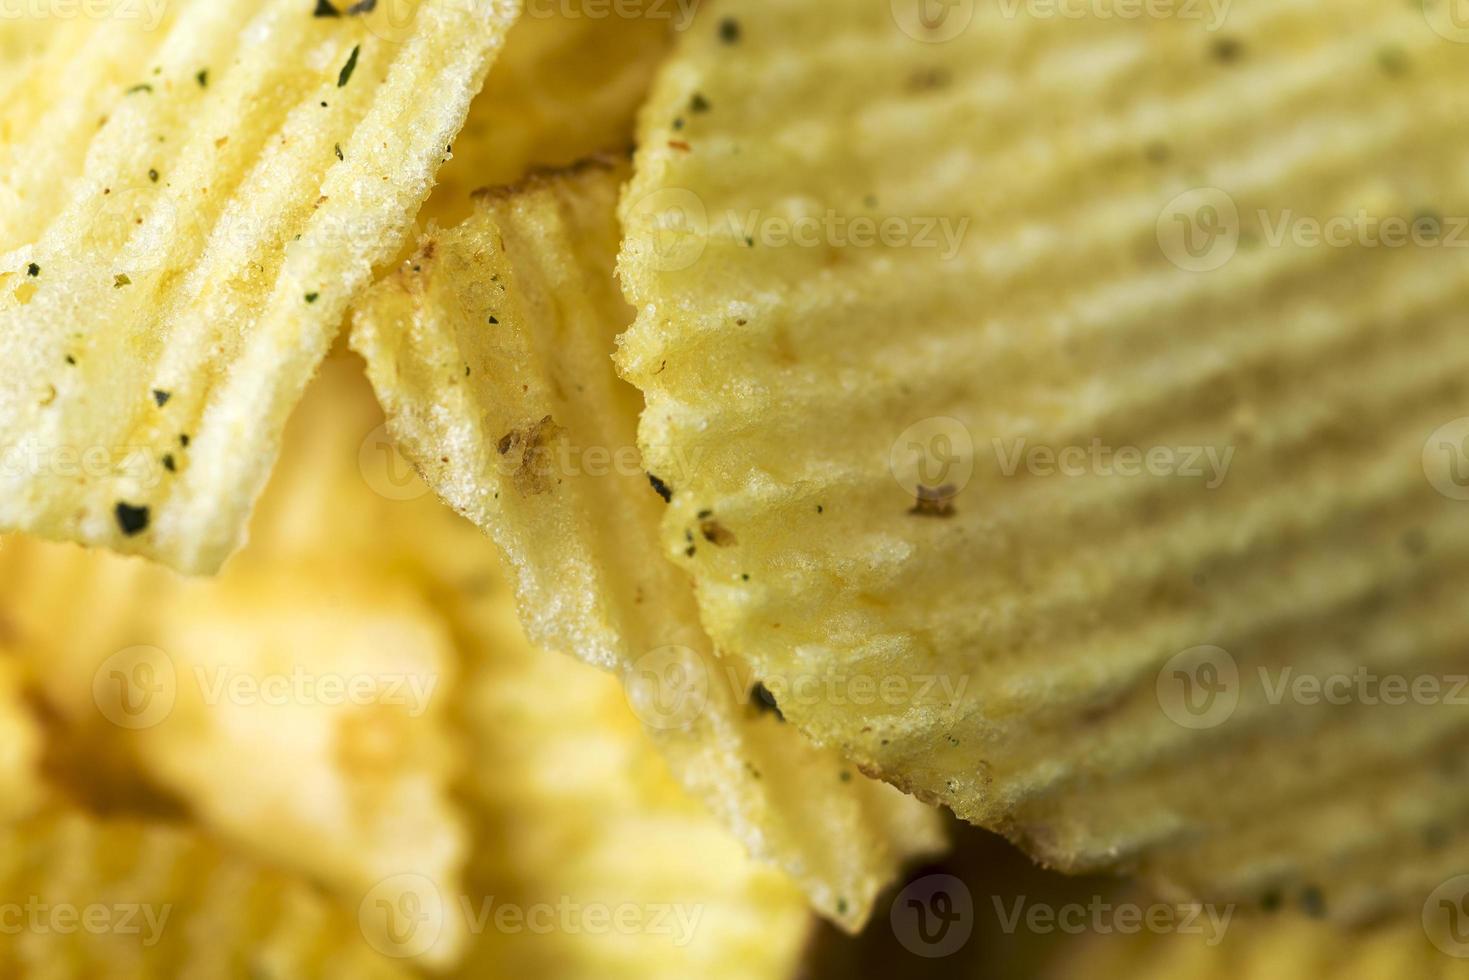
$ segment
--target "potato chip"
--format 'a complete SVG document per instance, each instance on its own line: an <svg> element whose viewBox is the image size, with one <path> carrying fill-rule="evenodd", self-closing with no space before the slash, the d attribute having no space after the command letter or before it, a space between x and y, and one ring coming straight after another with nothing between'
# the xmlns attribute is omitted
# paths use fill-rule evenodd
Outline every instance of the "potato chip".
<svg viewBox="0 0 1469 980"><path fill-rule="evenodd" d="M10 978L83 976L222 978L245 976L306 976L328 978L406 978L417 974L375 952L364 939L354 914L336 906L304 881L234 855L195 830L134 819L100 819L74 809L58 808L12 825L0 825L0 886L6 918L0 933L0 972Z"/></svg>
<svg viewBox="0 0 1469 980"><path fill-rule="evenodd" d="M700 626L687 578L653 550L661 502L650 485L634 444L638 394L615 377L609 357L614 335L632 319L611 275L618 237L614 203L625 164L598 158L562 174L537 176L521 188L483 194L476 214L461 226L427 238L399 274L374 287L355 318L352 344L368 361L370 375L402 452L448 502L493 536L513 564L523 622L534 643L580 656L622 674L633 709L659 742L680 781L711 807L757 857L776 863L803 885L818 910L850 929L861 927L876 895L906 859L942 846L936 813L858 775L838 754L816 750L779 722L755 692L755 679L739 660L718 658Z"/></svg>
<svg viewBox="0 0 1469 980"><path fill-rule="evenodd" d="M187 572L212 572L241 544L246 517L276 455L281 429L355 295L402 241L519 5L509 0L392 3L358 10L284 0L181 2L165 4L159 21L77 18L62 28L70 43L54 46L12 92L0 128L0 358L9 368L0 384L0 527L149 555Z"/></svg>
<svg viewBox="0 0 1469 980"><path fill-rule="evenodd" d="M43 793L39 777L39 766L41 750L41 733L23 700L19 665L7 658L0 658L0 824L24 817L42 801Z"/></svg>
<svg viewBox="0 0 1469 980"><path fill-rule="evenodd" d="M1254 902L1277 892L1343 917L1368 916L1444 877L1467 824L1469 715L1452 703L1466 669L1464 457L1469 388L1464 306L1469 270L1450 247L1469 223L1463 139L1465 61L1414 5L1239 0L1214 27L1188 18L1072 18L1001 6L888 4L807 2L727 4L682 37L643 112L635 177L623 198L622 281L639 320L621 341L619 368L647 397L639 438L649 468L671 490L663 547L695 577L703 622L717 647L749 659L793 723L893 783L1007 835L1062 869L1136 866L1192 894ZM1387 703L1357 685L1363 675L1436 691Z"/></svg>

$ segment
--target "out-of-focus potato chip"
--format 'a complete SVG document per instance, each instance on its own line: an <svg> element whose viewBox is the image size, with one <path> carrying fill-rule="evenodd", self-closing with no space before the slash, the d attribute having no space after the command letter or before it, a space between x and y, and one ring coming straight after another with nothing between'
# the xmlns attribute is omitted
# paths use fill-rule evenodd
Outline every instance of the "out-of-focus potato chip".
<svg viewBox="0 0 1469 980"><path fill-rule="evenodd" d="M364 939L355 915L335 905L307 883L232 854L195 830L132 819L100 819L74 809L47 810L18 824L0 826L0 893L7 899L5 928L0 929L0 972L9 977L173 977L200 980L246 976L306 976L332 979L410 977L414 973L374 951Z"/></svg>
<svg viewBox="0 0 1469 980"><path fill-rule="evenodd" d="M493 543L380 454L383 420L355 358L331 357L292 420L280 463L252 523L252 542L218 579L190 583L145 562L18 538L0 549L0 581L18 639L54 638L27 655L44 670L45 700L58 714L52 737L78 739L90 716L103 721L72 750L87 776L115 792L98 803L128 813L170 801L180 815L199 817L231 846L337 887L302 914L302 924L349 915L373 950L392 958L444 963L467 936L462 975L495 976L533 965L555 976L792 976L811 920L800 892L780 873L749 861L738 842L682 790L636 722L615 679L573 660L535 651L523 637ZM455 638L456 665L430 692L431 715L455 718L463 767L452 772L473 846L467 875L442 868L442 851L457 840L442 829L443 798L428 792L418 813L378 806L354 815L351 804L377 787L383 799L412 801L411 787L439 781L444 746L415 725L411 684L382 726L352 724L351 679L370 673L369 695L394 700L381 684L437 660L443 628ZM98 657L81 644L60 641L70 630L104 652L121 643L145 645L113 665L130 684L132 716L110 683L101 701L125 726L104 719L92 683ZM176 919L207 921L212 913L191 894L173 896ZM362 872L396 858L410 870L362 885ZM78 840L67 843L79 877L100 859ZM120 856L133 854L131 838L110 829L98 832ZM97 753L124 737L132 757L106 760L106 774ZM152 793L117 791L123 778L154 780ZM91 946L44 947L51 956L85 958ZM333 827L362 852L351 856L322 834ZM362 830L396 822L389 845ZM412 782L384 761L411 762ZM433 631L422 618L424 601L436 611ZM210 885L209 896L236 889L225 880ZM317 680L315 688L290 679L304 670ZM171 669L175 685L157 690ZM341 676L340 690L321 685Z"/></svg>
<svg viewBox="0 0 1469 980"><path fill-rule="evenodd" d="M650 486L634 444L638 393L615 377L610 360L614 335L632 319L611 275L619 237L614 204L625 164L596 159L563 174L537 177L521 188L487 193L469 222L426 240L400 273L375 287L356 315L352 344L364 357L401 449L445 499L493 536L513 565L523 622L532 640L545 647L575 654L622 674L631 706L659 742L680 781L713 809L757 857L777 863L802 884L819 910L851 930L865 922L875 896L907 859L943 846L936 813L862 777L835 752L816 750L764 709L747 667L734 658L720 659L700 627L688 579L654 550L661 502Z"/></svg>
<svg viewBox="0 0 1469 980"><path fill-rule="evenodd" d="M276 454L282 427L358 290L398 249L519 5L512 0L386 3L367 14L292 0L181 1L162 5L157 24L145 17L75 18L59 28L69 43L52 45L11 90L0 127L0 377L0 527L149 555L189 572L213 572L242 541L246 517Z"/></svg>
<svg viewBox="0 0 1469 980"><path fill-rule="evenodd" d="M41 802L43 793L39 779L39 766L41 747L41 733L23 702L19 663L0 656L0 824L23 817Z"/></svg>
<svg viewBox="0 0 1469 980"><path fill-rule="evenodd" d="M801 893L781 872L750 860L741 844L670 776L667 764L631 711L616 678L573 659L533 648L517 622L515 597L489 541L480 539L481 571L475 588L444 589L445 609L464 643L464 682L455 688L471 761L465 793L476 820L465 914L487 924L459 971L465 976L708 977L793 977L812 921ZM460 519L463 531L480 538L479 531ZM497 915L511 927L494 927Z"/></svg>
<svg viewBox="0 0 1469 980"><path fill-rule="evenodd" d="M673 19L672 6L663 7L652 1L631 11L641 16L591 16L582 4L531 4L507 35L506 43L453 146L453 158L440 169L434 190L420 215L421 221L431 219L445 226L456 224L471 214L471 193L480 187L515 184L534 168L563 167L610 147L632 147L635 114L680 22Z"/></svg>
<svg viewBox="0 0 1469 980"><path fill-rule="evenodd" d="M643 113L635 177L624 196L623 282L639 321L623 339L618 364L648 398L639 436L648 466L671 490L664 549L696 577L703 621L716 645L749 659L795 724L894 783L1008 835L1048 862L1071 870L1125 864L1162 876L1188 893L1253 902L1273 894L1349 918L1407 899L1446 874L1469 821L1469 715L1454 703L1469 625L1463 441L1469 430L1468 268L1450 244L1469 221L1468 63L1414 5L1239 0L1216 27L1182 16L1152 20L1052 17L961 3L922 19L916 5L813 1L720 4L681 39ZM1362 675L1437 691L1382 700L1357 683Z"/></svg>

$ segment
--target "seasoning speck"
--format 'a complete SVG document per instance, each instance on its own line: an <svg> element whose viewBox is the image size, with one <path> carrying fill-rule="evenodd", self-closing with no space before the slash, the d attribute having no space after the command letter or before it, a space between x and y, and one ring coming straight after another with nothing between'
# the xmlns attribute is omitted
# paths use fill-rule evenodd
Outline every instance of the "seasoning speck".
<svg viewBox="0 0 1469 980"><path fill-rule="evenodd" d="M158 407L162 407L171 399L171 392L157 389L152 389L152 395Z"/></svg>
<svg viewBox="0 0 1469 980"><path fill-rule="evenodd" d="M333 145L336 158L340 161L344 160L344 155L339 143Z"/></svg>
<svg viewBox="0 0 1469 980"><path fill-rule="evenodd" d="M159 172L155 169L150 168L148 172L148 177L150 181L156 183L159 179Z"/></svg>
<svg viewBox="0 0 1469 980"><path fill-rule="evenodd" d="M319 293L315 292L305 293L304 299L306 303L310 304L316 302L319 297Z"/></svg>
<svg viewBox="0 0 1469 980"><path fill-rule="evenodd" d="M37 277L40 275L41 269L39 265L33 262L28 264L27 269L27 275L30 277Z"/></svg>
<svg viewBox="0 0 1469 980"><path fill-rule="evenodd" d="M114 288L121 288L131 284L131 279L126 273L114 275Z"/></svg>
<svg viewBox="0 0 1469 980"><path fill-rule="evenodd" d="M175 457L170 453L163 455L161 461L164 468L170 472L176 472Z"/></svg>
<svg viewBox="0 0 1469 980"><path fill-rule="evenodd" d="M346 63L343 67L338 77L337 87L344 87L350 79L356 68L360 51L360 45L353 48Z"/></svg>
<svg viewBox="0 0 1469 980"><path fill-rule="evenodd" d="M334 5L327 0L317 0L317 4L313 13L313 17L321 18L325 17L330 18L340 17L341 15Z"/></svg>
<svg viewBox="0 0 1469 980"><path fill-rule="evenodd" d="M143 532L148 526L150 518L150 511L148 506L135 506L119 500L115 508L115 517L124 535L131 537Z"/></svg>
<svg viewBox="0 0 1469 980"><path fill-rule="evenodd" d="M151 94L154 90L151 84L145 83L142 83L129 87L125 92L126 96L139 93L146 92Z"/></svg>
<svg viewBox="0 0 1469 980"><path fill-rule="evenodd" d="M652 487L665 502L671 502L672 494L671 488L663 481L654 474L649 473L648 478Z"/></svg>
<svg viewBox="0 0 1469 980"><path fill-rule="evenodd" d="M726 44L733 44L738 43L741 37L741 29L739 23L733 18L723 18L720 23L718 30L720 40Z"/></svg>
<svg viewBox="0 0 1469 980"><path fill-rule="evenodd" d="M202 88L207 88L209 79L209 69L201 69L195 76L197 84Z"/></svg>

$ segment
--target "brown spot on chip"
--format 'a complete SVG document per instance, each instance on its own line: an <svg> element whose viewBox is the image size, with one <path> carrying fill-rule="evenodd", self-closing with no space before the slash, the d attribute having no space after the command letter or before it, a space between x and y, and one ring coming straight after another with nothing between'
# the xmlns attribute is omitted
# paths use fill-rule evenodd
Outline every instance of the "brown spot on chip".
<svg viewBox="0 0 1469 980"><path fill-rule="evenodd" d="M497 452L506 459L513 484L520 493L527 496L549 492L556 482L550 449L551 442L563 431L548 414L535 423L512 430L501 438L497 444Z"/></svg>
<svg viewBox="0 0 1469 980"><path fill-rule="evenodd" d="M736 545L738 540L735 535L716 520L711 517L700 520L700 531L705 540L713 544L717 547L726 547Z"/></svg>
<svg viewBox="0 0 1469 980"><path fill-rule="evenodd" d="M922 516L947 518L953 516L955 509L953 505L953 499L957 492L955 487L948 485L932 488L920 485L917 489L917 493L914 506L909 510L910 514Z"/></svg>

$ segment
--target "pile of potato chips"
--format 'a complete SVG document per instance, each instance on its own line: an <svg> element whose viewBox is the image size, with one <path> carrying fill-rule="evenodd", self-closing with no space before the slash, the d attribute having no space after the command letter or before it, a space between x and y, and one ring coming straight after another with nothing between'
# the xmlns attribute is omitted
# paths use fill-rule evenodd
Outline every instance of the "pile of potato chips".
<svg viewBox="0 0 1469 980"><path fill-rule="evenodd" d="M530 0L43 0L0 18L0 720L0 974L24 976L792 976L836 970L825 931L882 936L948 973L1002 970L970 930L984 916L1034 935L1054 975L1458 975L1469 960L1469 272L1469 38L1443 0L1226 0L1214 4L756 0L548 4ZM1003 835L1046 868L1129 877L1076 935L1002 909L1026 884L943 870L955 817ZM1198 943L1182 928L1113 929L1119 907L1207 910L1225 941Z"/></svg>

